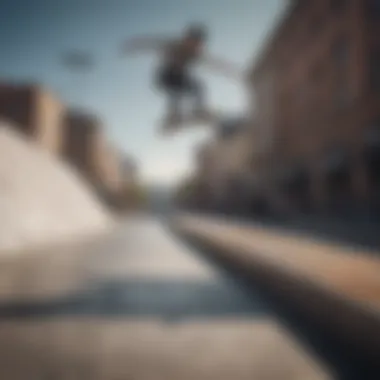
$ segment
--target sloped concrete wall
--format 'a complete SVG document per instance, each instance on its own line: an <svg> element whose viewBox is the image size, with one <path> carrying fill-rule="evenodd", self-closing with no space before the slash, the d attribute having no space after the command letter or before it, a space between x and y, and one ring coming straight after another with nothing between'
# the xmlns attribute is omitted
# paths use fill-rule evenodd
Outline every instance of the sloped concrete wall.
<svg viewBox="0 0 380 380"><path fill-rule="evenodd" d="M111 219L105 210L83 181L62 162L54 156L38 147L17 132L7 123L0 121L0 251L27 248L36 245L51 244L104 229L111 223Z"/></svg>

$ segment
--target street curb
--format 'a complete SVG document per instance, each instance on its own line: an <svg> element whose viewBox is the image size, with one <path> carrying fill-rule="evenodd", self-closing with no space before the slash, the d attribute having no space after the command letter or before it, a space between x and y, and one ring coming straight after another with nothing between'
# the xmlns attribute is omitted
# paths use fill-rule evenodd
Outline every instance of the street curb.
<svg viewBox="0 0 380 380"><path fill-rule="evenodd" d="M379 378L380 370L380 318L377 313L353 302L316 284L304 277L297 275L263 260L256 260L251 255L248 260L244 260L231 249L206 236L187 230L178 223L170 225L172 231L188 244L198 249L208 258L229 272L233 273L245 284L259 290L269 302L274 310L299 338L306 343L339 374L339 378L370 379Z"/></svg>

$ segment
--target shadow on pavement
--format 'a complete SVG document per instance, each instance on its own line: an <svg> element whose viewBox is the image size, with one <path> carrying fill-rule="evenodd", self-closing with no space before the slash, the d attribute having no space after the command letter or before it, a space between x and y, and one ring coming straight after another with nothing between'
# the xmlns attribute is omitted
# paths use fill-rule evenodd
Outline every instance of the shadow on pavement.
<svg viewBox="0 0 380 380"><path fill-rule="evenodd" d="M246 292L236 283L228 279L206 282L173 280L169 281L161 280L152 281L140 280L121 281L101 283L94 285L86 291L69 297L37 302L9 302L0 304L0 319L55 317L73 315L89 315L131 317L158 317L166 319L182 319L192 317L265 316L267 311L259 298Z"/></svg>

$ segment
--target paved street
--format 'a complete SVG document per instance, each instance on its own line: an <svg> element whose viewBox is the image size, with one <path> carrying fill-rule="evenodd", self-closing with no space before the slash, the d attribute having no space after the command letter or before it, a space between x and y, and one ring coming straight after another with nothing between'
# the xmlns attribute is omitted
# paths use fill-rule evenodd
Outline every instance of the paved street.
<svg viewBox="0 0 380 380"><path fill-rule="evenodd" d="M110 235L71 251L56 254L48 266L34 266L34 275L29 274L28 287L20 287L20 275L8 278L18 279L17 297L11 297L3 287L0 308L0 377L6 379L229 379L326 379L319 365L277 324L257 295L248 293L235 282L210 265L196 252L184 245L158 221L147 217L135 217L125 221ZM39 288L38 296L25 289L34 287L30 279L44 278L44 286ZM68 287L71 293L64 292L55 282L66 285L65 277L72 279L75 286ZM46 269L50 270L49 277L43 274ZM61 289L54 293L50 288Z"/></svg>

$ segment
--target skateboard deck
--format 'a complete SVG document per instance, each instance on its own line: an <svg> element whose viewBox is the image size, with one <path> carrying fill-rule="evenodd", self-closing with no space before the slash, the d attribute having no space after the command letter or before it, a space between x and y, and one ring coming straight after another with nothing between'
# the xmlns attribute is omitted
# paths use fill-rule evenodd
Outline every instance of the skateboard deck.
<svg viewBox="0 0 380 380"><path fill-rule="evenodd" d="M180 116L177 120L173 121L167 119L166 117L161 123L161 127L162 131L167 132L175 132L187 127L194 125L194 126L201 125L207 125L212 124L218 121L218 116L216 112L211 112L207 111L205 115L198 115L192 112L187 112Z"/></svg>

